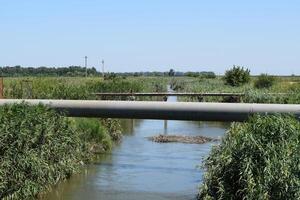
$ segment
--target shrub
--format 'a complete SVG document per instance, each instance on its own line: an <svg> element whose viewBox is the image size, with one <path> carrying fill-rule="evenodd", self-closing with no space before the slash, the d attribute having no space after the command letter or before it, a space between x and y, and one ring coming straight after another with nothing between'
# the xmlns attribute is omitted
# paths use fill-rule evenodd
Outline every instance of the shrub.
<svg viewBox="0 0 300 200"><path fill-rule="evenodd" d="M243 67L237 66L233 66L233 68L225 72L225 77L224 77L226 84L233 86L240 86L244 84L249 82L250 80L250 70L248 69L244 69Z"/></svg>
<svg viewBox="0 0 300 200"><path fill-rule="evenodd" d="M79 168L82 162L88 158L88 153L85 144L81 142L79 133L73 129L68 119L41 105L37 106L29 106L24 103L23 104L7 105L0 108L0 199L31 199L51 184L55 184L60 180L68 177Z"/></svg>
<svg viewBox="0 0 300 200"><path fill-rule="evenodd" d="M271 116L256 116L250 119L247 123L239 124L233 124L220 145L213 148L204 165L207 170L205 174L204 183L200 188L199 199L271 199L275 200L288 199L300 199L300 123L294 118L290 116L276 115Z"/></svg>
<svg viewBox="0 0 300 200"><path fill-rule="evenodd" d="M272 87L275 81L275 77L267 75L268 74L261 74L258 78L254 83L255 88L261 89L262 88L268 88Z"/></svg>

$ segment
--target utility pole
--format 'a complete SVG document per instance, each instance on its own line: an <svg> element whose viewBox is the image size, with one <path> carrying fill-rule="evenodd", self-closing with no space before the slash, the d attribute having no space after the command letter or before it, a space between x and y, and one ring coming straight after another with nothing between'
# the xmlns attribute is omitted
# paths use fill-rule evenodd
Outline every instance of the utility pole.
<svg viewBox="0 0 300 200"><path fill-rule="evenodd" d="M4 87L3 81L3 77L1 75L0 80L0 99L3 99L4 97L3 93Z"/></svg>
<svg viewBox="0 0 300 200"><path fill-rule="evenodd" d="M85 75L87 78L87 61L88 57L86 55L85 57L85 70L86 70Z"/></svg>
<svg viewBox="0 0 300 200"><path fill-rule="evenodd" d="M103 78L105 74L104 75L105 71L104 73L104 66L105 68L104 63L105 63L103 59L102 61L102 74Z"/></svg>

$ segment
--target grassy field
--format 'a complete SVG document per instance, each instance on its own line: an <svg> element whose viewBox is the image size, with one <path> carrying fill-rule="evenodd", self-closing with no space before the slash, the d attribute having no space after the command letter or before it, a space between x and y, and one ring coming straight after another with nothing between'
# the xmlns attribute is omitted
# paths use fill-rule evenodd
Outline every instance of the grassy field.
<svg viewBox="0 0 300 200"><path fill-rule="evenodd" d="M98 92L135 92L158 91L165 91L168 79L154 78L145 78L141 77L133 78L125 78L119 77L109 80L104 80L99 77L90 78L72 77L63 77L59 78L49 77L48 78L42 77L41 78L35 77L27 78L4 78L4 94L5 98L22 98L45 99L88 99L92 100L97 98L91 93Z"/></svg>
<svg viewBox="0 0 300 200"><path fill-rule="evenodd" d="M242 102L253 103L300 103L300 77L276 77L275 81L273 86L267 89L258 89L253 86L257 78L252 76L250 82L244 85L237 87L230 86L225 84L223 77L218 77L214 79L193 78L189 78L185 77L183 78L174 78L171 82L172 86L176 91L185 92L217 92L240 93L245 93L245 97L242 98ZM204 101L221 102L229 102L235 99L231 99L219 97L205 97ZM188 98L180 98L181 101L198 101L194 98ZM277 94L269 94L272 93L287 93L287 95Z"/></svg>
<svg viewBox="0 0 300 200"><path fill-rule="evenodd" d="M171 84L172 88L179 92L217 92L240 93L245 93L245 95L241 100L242 102L253 103L300 103L300 77L276 77L273 86L269 88L256 89L255 84L257 77L251 77L250 82L241 86L237 87L226 85L222 76L213 79L205 78L181 77L125 77L119 77L109 80L104 80L99 77L88 78L76 77L54 78L56 77L40 78L36 77L16 78L4 78L4 94L5 98L23 98L46 99L88 99L92 100L98 98L91 93L98 92L153 92L166 91L166 85ZM240 99L216 97L205 97L203 101L212 102L233 102L238 101ZM199 101L195 98L181 97L180 101ZM116 97L113 99L126 100L126 98ZM143 97L139 100L150 100L152 99ZM288 93L286 95L275 93Z"/></svg>

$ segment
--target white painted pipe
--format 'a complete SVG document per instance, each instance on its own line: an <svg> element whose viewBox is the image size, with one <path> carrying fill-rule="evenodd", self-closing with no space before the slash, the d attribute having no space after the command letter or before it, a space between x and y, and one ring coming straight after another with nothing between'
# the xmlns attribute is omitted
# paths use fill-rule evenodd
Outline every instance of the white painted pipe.
<svg viewBox="0 0 300 200"><path fill-rule="evenodd" d="M10 99L2 99L0 102L0 106L7 104L11 104L25 102L31 105L43 104L60 111L65 111L67 116L76 117L89 117L112 118L152 119L184 120L203 121L243 121L253 114L263 114L286 113L292 114L299 118L300 118L300 104L257 104L235 103L209 103L187 102L171 102L131 101L102 101L80 100L43 100L35 99L37 100L28 99L24 100Z"/></svg>

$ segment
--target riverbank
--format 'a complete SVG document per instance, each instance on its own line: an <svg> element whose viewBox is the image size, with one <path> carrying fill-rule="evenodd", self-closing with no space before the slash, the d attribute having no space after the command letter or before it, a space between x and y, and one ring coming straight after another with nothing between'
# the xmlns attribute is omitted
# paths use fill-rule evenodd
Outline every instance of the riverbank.
<svg viewBox="0 0 300 200"><path fill-rule="evenodd" d="M0 199L33 199L43 192L48 190L52 186L78 172L83 166L92 160L96 152L104 152L110 150L114 142L120 139L120 128L117 121L113 120L106 120L103 122L97 119L77 119L67 118L44 106L30 106L24 104L7 105L0 108L0 171Z"/></svg>
<svg viewBox="0 0 300 200"><path fill-rule="evenodd" d="M243 123L233 123L231 127L227 132L220 145L213 147L203 166L205 170L204 180L199 192L198 200L209 199L214 199L218 200L225 199L272 199L276 200L283 199L300 199L300 178L299 180L300 169L299 162L300 144L299 140L300 136L300 120L289 115L278 115L261 116L257 115L252 117L247 121Z"/></svg>

